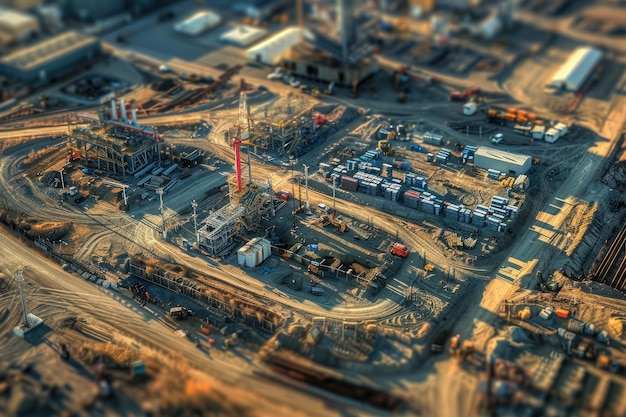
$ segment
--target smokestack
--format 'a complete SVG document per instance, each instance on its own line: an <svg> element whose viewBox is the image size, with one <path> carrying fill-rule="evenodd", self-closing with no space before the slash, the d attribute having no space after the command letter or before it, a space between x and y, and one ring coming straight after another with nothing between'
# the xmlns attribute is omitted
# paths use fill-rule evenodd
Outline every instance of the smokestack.
<svg viewBox="0 0 626 417"><path fill-rule="evenodd" d="M116 102L114 98L112 101L111 99L111 120L117 120L117 113Z"/></svg>
<svg viewBox="0 0 626 417"><path fill-rule="evenodd" d="M138 125L136 112L138 111L134 108L131 110L132 116L132 123L135 127L136 126Z"/></svg>
<svg viewBox="0 0 626 417"><path fill-rule="evenodd" d="M128 122L128 120L125 106L125 102L123 99L119 101L121 102L120 103L121 115L122 121L127 122Z"/></svg>

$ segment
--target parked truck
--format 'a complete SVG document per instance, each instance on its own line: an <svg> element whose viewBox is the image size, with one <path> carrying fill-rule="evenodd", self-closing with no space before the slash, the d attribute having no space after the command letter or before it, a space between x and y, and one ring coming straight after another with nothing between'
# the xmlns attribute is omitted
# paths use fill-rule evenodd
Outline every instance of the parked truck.
<svg viewBox="0 0 626 417"><path fill-rule="evenodd" d="M462 91L451 91L449 97L450 101L467 101L472 98L480 96L480 88L476 87L472 88L466 89Z"/></svg>
<svg viewBox="0 0 626 417"><path fill-rule="evenodd" d="M391 248L390 251L391 254L404 258L408 256L409 252L408 248L404 245L399 243L394 243Z"/></svg>

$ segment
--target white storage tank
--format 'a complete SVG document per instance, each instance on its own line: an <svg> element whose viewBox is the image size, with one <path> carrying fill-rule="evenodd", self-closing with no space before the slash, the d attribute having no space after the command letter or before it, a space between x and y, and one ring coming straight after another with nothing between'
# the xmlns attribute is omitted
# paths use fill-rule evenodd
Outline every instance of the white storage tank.
<svg viewBox="0 0 626 417"><path fill-rule="evenodd" d="M270 243L267 239L259 238L254 238L247 243L237 251L238 265L246 267L253 268L259 265L271 255L271 248Z"/></svg>

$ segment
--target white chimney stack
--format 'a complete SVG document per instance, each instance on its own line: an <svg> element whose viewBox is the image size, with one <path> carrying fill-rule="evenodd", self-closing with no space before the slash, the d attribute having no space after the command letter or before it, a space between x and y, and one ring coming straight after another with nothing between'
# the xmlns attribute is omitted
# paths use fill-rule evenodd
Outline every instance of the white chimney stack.
<svg viewBox="0 0 626 417"><path fill-rule="evenodd" d="M128 122L128 120L125 106L125 102L123 99L119 101L121 102L120 103L121 115L122 121L127 122Z"/></svg>
<svg viewBox="0 0 626 417"><path fill-rule="evenodd" d="M132 123L135 127L136 126L138 125L137 118L137 111L134 107L131 111L132 115Z"/></svg>
<svg viewBox="0 0 626 417"><path fill-rule="evenodd" d="M116 119L117 121L117 111L116 102L114 98L112 101L111 99L111 119L115 121Z"/></svg>

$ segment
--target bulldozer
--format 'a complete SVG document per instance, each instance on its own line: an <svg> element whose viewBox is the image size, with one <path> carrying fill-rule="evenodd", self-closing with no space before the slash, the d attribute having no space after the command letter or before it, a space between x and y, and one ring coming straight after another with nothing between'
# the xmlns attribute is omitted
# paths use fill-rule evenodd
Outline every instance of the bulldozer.
<svg viewBox="0 0 626 417"><path fill-rule="evenodd" d="M320 267L320 263L315 261L312 261L308 266L307 270L308 272L318 276L318 277L322 277L324 276L324 272Z"/></svg>

